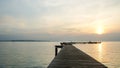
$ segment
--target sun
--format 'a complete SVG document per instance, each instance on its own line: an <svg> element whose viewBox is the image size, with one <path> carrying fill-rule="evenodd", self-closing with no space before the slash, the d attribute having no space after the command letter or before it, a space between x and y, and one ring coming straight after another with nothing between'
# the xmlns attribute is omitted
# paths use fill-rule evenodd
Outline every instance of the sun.
<svg viewBox="0 0 120 68"><path fill-rule="evenodd" d="M99 26L98 28L97 26L96 33L100 35L104 33L104 31L103 27Z"/></svg>

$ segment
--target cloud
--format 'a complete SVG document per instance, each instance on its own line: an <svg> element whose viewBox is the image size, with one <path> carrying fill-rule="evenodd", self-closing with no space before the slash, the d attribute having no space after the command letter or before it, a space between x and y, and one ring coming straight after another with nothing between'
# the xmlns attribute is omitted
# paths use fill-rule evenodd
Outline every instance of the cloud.
<svg viewBox="0 0 120 68"><path fill-rule="evenodd" d="M11 16L4 16L0 18L0 26L1 30L0 28L1 33L0 34L2 33L5 34L14 34L12 33L22 32L17 30L25 30L23 29L27 28L27 21L24 19L18 19Z"/></svg>
<svg viewBox="0 0 120 68"><path fill-rule="evenodd" d="M0 20L0 25L4 27L7 26L5 27L18 28L25 28L26 20L24 19L18 19L11 16L3 16Z"/></svg>
<svg viewBox="0 0 120 68"><path fill-rule="evenodd" d="M103 26L106 32L111 33L118 32L118 34L120 30L119 27L120 23L119 25L120 19L119 21L120 12L119 14L120 8L120 4L119 0L79 0L11 0L13 1L5 0L0 1L0 23L0 34L14 35L17 34L26 35L30 35L30 36L34 35L38 36L38 35L42 36L46 36L46 39L48 36L46 35L51 35L52 38L55 34L57 38L57 36L72 35L76 35L76 36L80 35L81 38L83 33L84 34L86 36L90 34L94 34L96 29L99 25Z"/></svg>

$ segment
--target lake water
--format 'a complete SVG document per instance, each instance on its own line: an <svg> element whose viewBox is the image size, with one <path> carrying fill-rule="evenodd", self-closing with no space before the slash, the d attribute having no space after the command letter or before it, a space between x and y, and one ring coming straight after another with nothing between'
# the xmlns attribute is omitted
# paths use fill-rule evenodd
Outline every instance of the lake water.
<svg viewBox="0 0 120 68"><path fill-rule="evenodd" d="M120 42L103 42L100 44L82 44L84 45L79 44L75 45L77 48L83 51L89 55L93 57L97 60L105 65L109 68L120 68Z"/></svg>
<svg viewBox="0 0 120 68"><path fill-rule="evenodd" d="M53 59L55 54L54 53L54 45L59 44L59 42L0 42L0 68L46 68L52 60ZM104 64L109 68L120 68L120 42L104 42L101 44L78 44L74 45L74 46L90 55L91 56L93 57L100 62Z"/></svg>

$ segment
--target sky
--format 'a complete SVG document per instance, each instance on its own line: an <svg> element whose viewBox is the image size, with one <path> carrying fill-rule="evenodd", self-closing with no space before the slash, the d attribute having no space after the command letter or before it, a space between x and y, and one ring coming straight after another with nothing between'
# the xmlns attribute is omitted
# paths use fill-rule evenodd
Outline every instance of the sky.
<svg viewBox="0 0 120 68"><path fill-rule="evenodd" d="M36 40L79 40L83 41L90 40L99 40L120 41L120 0L0 0L0 40L29 40L27 39Z"/></svg>

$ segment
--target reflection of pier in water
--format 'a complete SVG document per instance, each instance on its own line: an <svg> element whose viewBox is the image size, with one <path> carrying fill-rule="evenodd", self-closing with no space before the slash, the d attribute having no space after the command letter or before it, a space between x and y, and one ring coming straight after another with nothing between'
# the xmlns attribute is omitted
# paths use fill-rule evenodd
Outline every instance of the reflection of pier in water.
<svg viewBox="0 0 120 68"><path fill-rule="evenodd" d="M64 43L60 43L62 44L58 46L59 45L55 46L56 48L55 47L56 54L55 58L53 60L49 65L48 68L108 68L106 66L92 58L92 57L88 55L82 51L73 46L72 44L79 44L77 43L84 44L91 44L95 43L95 44L98 42L91 42L93 43L89 42L62 42ZM57 48L62 48L60 52L57 54Z"/></svg>

